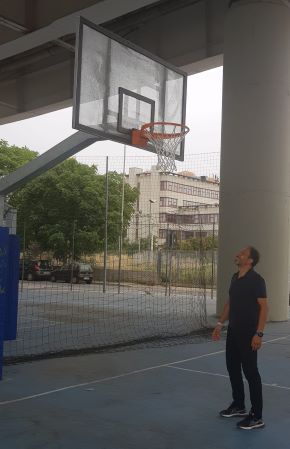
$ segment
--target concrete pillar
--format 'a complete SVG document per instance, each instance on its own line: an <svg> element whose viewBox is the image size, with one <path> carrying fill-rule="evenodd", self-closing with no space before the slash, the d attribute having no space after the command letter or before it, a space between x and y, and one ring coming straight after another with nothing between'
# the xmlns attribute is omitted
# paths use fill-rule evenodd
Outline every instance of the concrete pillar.
<svg viewBox="0 0 290 449"><path fill-rule="evenodd" d="M270 308L269 319L273 321L288 320L289 237L289 193L290 167L289 163L290 145L290 10L282 0L238 0L229 10L226 23L224 53L223 114L222 128L221 161L220 233L218 267L218 287L217 314L228 297L228 289L231 275L236 269L233 263L234 254L240 249L248 245L254 245L261 253L261 261L256 269L266 279Z"/></svg>

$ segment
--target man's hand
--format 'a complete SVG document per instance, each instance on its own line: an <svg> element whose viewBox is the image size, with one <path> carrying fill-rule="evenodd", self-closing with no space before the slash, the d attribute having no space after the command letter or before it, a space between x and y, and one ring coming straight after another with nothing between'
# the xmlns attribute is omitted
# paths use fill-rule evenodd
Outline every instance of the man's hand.
<svg viewBox="0 0 290 449"><path fill-rule="evenodd" d="M212 339L213 341L217 341L220 340L221 334L222 325L218 324L217 324L213 331L212 335Z"/></svg>
<svg viewBox="0 0 290 449"><path fill-rule="evenodd" d="M262 344L262 338L256 335L254 335L251 342L251 346L253 351L256 351L261 348Z"/></svg>

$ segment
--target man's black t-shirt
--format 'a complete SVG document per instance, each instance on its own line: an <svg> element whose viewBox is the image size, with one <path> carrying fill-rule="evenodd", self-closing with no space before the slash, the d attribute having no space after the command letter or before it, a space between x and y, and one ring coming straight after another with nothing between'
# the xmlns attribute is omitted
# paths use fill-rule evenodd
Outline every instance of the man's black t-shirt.
<svg viewBox="0 0 290 449"><path fill-rule="evenodd" d="M259 318L259 306L257 298L267 298L266 285L263 277L251 269L243 276L239 278L237 273L234 274L232 278L229 290L229 302L230 306L229 315L229 325L231 329L243 332L256 332Z"/></svg>

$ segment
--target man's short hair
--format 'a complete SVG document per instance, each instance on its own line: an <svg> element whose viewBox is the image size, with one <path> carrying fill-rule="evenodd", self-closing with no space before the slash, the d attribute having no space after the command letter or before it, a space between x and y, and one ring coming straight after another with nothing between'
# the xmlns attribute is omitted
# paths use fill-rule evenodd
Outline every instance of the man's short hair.
<svg viewBox="0 0 290 449"><path fill-rule="evenodd" d="M252 259L253 263L252 261L252 267L253 267L259 262L260 258L260 254L257 249L251 246L249 246L250 255L248 256Z"/></svg>

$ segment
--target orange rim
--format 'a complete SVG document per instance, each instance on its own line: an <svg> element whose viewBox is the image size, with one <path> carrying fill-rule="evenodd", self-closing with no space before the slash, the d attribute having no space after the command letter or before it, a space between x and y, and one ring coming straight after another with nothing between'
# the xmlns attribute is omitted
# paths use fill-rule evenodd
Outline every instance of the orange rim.
<svg viewBox="0 0 290 449"><path fill-rule="evenodd" d="M183 136L189 132L189 127L185 125L177 123L171 122L150 122L152 123L147 123L142 126L140 130L140 134L141 136L146 138L146 132L149 132L151 137L155 139L171 139L171 138ZM170 125L174 126L179 127L183 130L182 131L178 133L165 133L151 132L146 129L154 127L156 125Z"/></svg>

